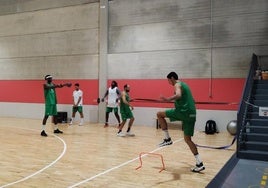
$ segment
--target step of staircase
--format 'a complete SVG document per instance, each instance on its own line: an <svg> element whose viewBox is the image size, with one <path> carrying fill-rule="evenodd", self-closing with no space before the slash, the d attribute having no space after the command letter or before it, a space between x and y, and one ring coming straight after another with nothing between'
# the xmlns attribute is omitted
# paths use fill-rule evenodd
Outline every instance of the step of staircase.
<svg viewBox="0 0 268 188"><path fill-rule="evenodd" d="M253 89L268 89L268 84L266 83L257 83L259 84L255 84L253 87Z"/></svg>
<svg viewBox="0 0 268 188"><path fill-rule="evenodd" d="M259 106L255 106L255 107L251 105L249 105L248 110L248 112L259 112L260 108L259 110ZM260 106L263 107L265 106ZM253 103L253 105L254 105L254 104Z"/></svg>
<svg viewBox="0 0 268 188"><path fill-rule="evenodd" d="M244 135L243 135L245 139L245 141L259 141L268 142L268 134L258 133L244 133Z"/></svg>
<svg viewBox="0 0 268 188"><path fill-rule="evenodd" d="M267 134L268 134L268 127L266 126L255 126L251 125L249 126L248 127L248 133L259 133L262 134L260 133ZM247 129L247 126L246 127Z"/></svg>
<svg viewBox="0 0 268 188"><path fill-rule="evenodd" d="M268 152L268 142L256 141L248 141L244 143L244 149L247 150L262 151Z"/></svg>
<svg viewBox="0 0 268 188"><path fill-rule="evenodd" d="M268 84L268 80L254 80L254 85L257 84Z"/></svg>
<svg viewBox="0 0 268 188"><path fill-rule="evenodd" d="M253 99L254 100L268 100L268 95L264 94L256 94L252 97Z"/></svg>
<svg viewBox="0 0 268 188"><path fill-rule="evenodd" d="M268 107L268 100L266 99L261 100L257 99L259 100L253 100L252 104L253 104L257 106L264 107Z"/></svg>
<svg viewBox="0 0 268 188"><path fill-rule="evenodd" d="M252 91L254 92L252 93L257 94L263 94L267 95L268 93L268 89L260 89L258 88Z"/></svg>
<svg viewBox="0 0 268 188"><path fill-rule="evenodd" d="M256 112L248 112L247 114L247 118L250 119L265 119L263 120L268 119L268 117L264 116L259 116L259 111L254 111Z"/></svg>
<svg viewBox="0 0 268 188"><path fill-rule="evenodd" d="M242 150L237 152L237 157L241 159L249 159L253 160L268 161L268 152L261 151L247 150Z"/></svg>
<svg viewBox="0 0 268 188"><path fill-rule="evenodd" d="M248 121L250 125L255 126L266 126L268 129L268 118L267 117L265 118L258 118L254 119L252 118L246 119L247 123Z"/></svg>

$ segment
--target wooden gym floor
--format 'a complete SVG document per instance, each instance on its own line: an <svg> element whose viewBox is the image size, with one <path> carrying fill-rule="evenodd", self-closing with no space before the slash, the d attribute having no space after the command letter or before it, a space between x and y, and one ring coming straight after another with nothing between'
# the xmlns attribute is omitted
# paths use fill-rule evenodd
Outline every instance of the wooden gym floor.
<svg viewBox="0 0 268 188"><path fill-rule="evenodd" d="M48 120L47 129L48 137L40 137L41 120L0 117L0 140L1 144L0 157L0 187L22 188L45 187L53 188L80 187L86 188L91 187L123 188L150 187L164 188L169 187L198 188L206 186L220 170L233 154L236 148L235 144L226 150L222 150L199 148L199 152L206 168L202 173L194 173L189 170L195 164L195 160L188 147L184 142L181 129L172 127L169 132L174 142L172 145L161 148L156 146L163 140L163 134L161 130L153 127L134 125L132 130L137 135L134 137L116 137L117 128L114 125L104 129L102 124L92 124L86 123L83 126L63 124L58 125L65 133L61 135L53 135L51 121ZM202 132L195 132L193 139L198 145L221 146L230 144L233 137L226 132L213 135L207 135ZM146 155L142 157L143 166L139 170L134 169L140 165L139 156L140 152L151 152L160 155ZM159 173L162 165L161 157L162 155L166 169ZM127 130L125 126L123 131Z"/></svg>

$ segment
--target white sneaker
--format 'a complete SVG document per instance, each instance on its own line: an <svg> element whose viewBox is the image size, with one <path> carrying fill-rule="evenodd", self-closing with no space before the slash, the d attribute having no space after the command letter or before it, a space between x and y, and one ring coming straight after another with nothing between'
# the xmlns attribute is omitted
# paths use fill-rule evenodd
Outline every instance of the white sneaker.
<svg viewBox="0 0 268 188"><path fill-rule="evenodd" d="M126 132L126 136L135 136L135 134L130 131L128 132Z"/></svg>
<svg viewBox="0 0 268 188"><path fill-rule="evenodd" d="M80 126L82 126L84 124L80 122L79 125Z"/></svg>
<svg viewBox="0 0 268 188"><path fill-rule="evenodd" d="M205 167L202 162L200 164L196 164L196 166L192 168L191 169L192 172L199 172L205 170Z"/></svg>
<svg viewBox="0 0 268 188"><path fill-rule="evenodd" d="M168 146L166 145L171 145L173 143L171 139L172 138L167 138L169 139L164 139L163 142L158 145L159 147Z"/></svg>
<svg viewBox="0 0 268 188"><path fill-rule="evenodd" d="M118 133L117 132L117 136L121 137L125 137L126 135L122 132Z"/></svg>
<svg viewBox="0 0 268 188"><path fill-rule="evenodd" d="M73 123L72 120L69 124L70 125L74 124Z"/></svg>

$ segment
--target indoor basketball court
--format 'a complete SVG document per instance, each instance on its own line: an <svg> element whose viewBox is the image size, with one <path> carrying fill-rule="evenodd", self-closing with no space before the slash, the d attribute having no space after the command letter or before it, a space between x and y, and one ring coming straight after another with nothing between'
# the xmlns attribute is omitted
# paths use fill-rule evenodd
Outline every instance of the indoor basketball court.
<svg viewBox="0 0 268 188"><path fill-rule="evenodd" d="M60 135L53 134L51 129L52 125L48 124L48 137L45 138L40 136L40 120L13 118L1 118L0 134L1 144L1 154L0 187L76 187L205 187L213 178L235 152L235 144L226 150L221 150L202 148L198 148L207 170L200 173L194 173L189 170L195 163L194 159L183 139L183 133L181 129L177 128L170 129L170 133L174 142L172 145L159 148L157 145L162 141L162 131L153 127L148 127L136 125L133 128L133 132L137 135L134 137L116 137L117 127L112 125L107 128L103 128L103 124L91 124L87 123L82 126L76 125L60 124L59 127L65 132ZM204 145L219 146L231 143L233 137L227 133L221 133L213 135L207 135L203 132L196 132L194 139L196 143ZM143 152L152 153L159 155L142 155L142 168L136 169L140 164L139 155ZM165 169L159 172L163 166L160 155L162 155Z"/></svg>
<svg viewBox="0 0 268 188"><path fill-rule="evenodd" d="M92 188L178 188L245 188L268 188L268 163L268 67L267 0L91 0L0 0L0 140L1 144L0 157L0 188Z"/></svg>

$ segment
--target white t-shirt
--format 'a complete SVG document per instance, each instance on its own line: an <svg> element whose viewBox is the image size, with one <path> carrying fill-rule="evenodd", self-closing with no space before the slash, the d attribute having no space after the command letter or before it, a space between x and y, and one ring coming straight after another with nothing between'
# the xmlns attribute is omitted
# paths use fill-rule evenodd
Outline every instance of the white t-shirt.
<svg viewBox="0 0 268 188"><path fill-rule="evenodd" d="M116 100L118 97L117 91L117 87L114 87L112 90L111 86L108 90L108 98L107 107L109 107L113 108L118 107L118 102L117 104Z"/></svg>
<svg viewBox="0 0 268 188"><path fill-rule="evenodd" d="M80 96L81 98L81 99L79 103L78 104L78 106L82 106L83 102L83 97L82 99L83 93L81 90L76 91L78 90L74 90L73 93L74 104L77 104L77 103L79 99Z"/></svg>

